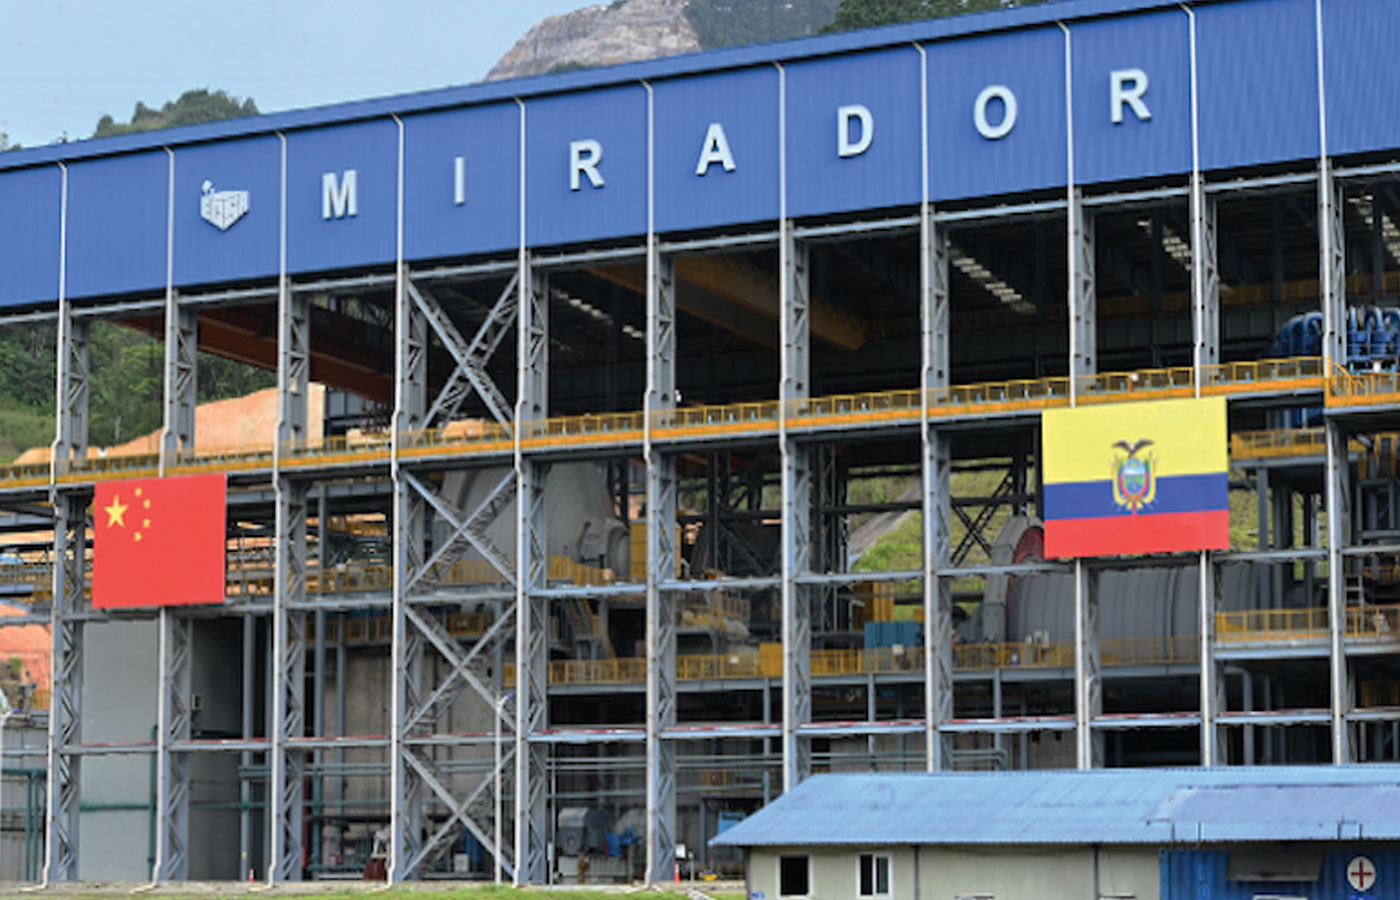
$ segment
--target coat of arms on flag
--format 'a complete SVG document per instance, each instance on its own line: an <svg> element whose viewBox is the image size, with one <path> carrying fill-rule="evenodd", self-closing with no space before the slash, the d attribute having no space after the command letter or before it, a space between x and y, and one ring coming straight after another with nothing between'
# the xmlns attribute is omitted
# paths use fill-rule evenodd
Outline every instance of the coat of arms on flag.
<svg viewBox="0 0 1400 900"><path fill-rule="evenodd" d="M202 195L200 199L200 217L222 231L226 231L249 211L250 195L248 191L215 191L211 181L205 180L202 186Z"/></svg>
<svg viewBox="0 0 1400 900"><path fill-rule="evenodd" d="M1155 443L1149 439L1140 439L1134 442L1120 441L1113 443L1114 450L1122 449L1124 454L1115 453L1113 459L1113 493L1115 503L1133 514L1137 514L1144 507L1153 503L1156 493L1156 455L1149 452L1140 457L1137 452Z"/></svg>

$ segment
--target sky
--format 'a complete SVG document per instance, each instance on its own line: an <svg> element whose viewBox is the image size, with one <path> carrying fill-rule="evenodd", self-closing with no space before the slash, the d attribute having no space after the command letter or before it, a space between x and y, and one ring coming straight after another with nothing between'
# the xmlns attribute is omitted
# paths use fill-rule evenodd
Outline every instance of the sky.
<svg viewBox="0 0 1400 900"><path fill-rule="evenodd" d="M190 88L222 89L239 98L251 97L263 113L478 82L527 29L542 18L590 5L586 0L182 0L3 0L5 27L0 30L0 56L6 71L0 79L0 132L24 147L89 137L103 113L126 122L138 100L157 108Z"/></svg>

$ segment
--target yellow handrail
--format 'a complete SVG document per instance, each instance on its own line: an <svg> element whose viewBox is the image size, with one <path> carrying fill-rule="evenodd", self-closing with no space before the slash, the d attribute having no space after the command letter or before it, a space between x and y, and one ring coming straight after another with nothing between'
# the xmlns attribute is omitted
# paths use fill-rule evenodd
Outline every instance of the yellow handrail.
<svg viewBox="0 0 1400 900"><path fill-rule="evenodd" d="M1327 607L1311 607L1306 608L1220 612L1216 614L1216 635L1219 642L1314 641L1327 639L1330 633ZM1345 611L1345 636L1350 639L1400 640L1400 604L1377 605L1370 604L1363 606L1349 606Z"/></svg>
<svg viewBox="0 0 1400 900"><path fill-rule="evenodd" d="M784 415L791 426L815 428L836 425L867 425L916 420L925 406L934 418L952 418L1001 412L1031 411L1068 406L1069 378L1049 378L979 383L924 391L907 389L794 400L785 405L775 400L663 410L652 414L653 434L666 439L774 431ZM1324 388L1320 358L1302 357L1215 364L1203 369L1202 393L1218 395L1266 390L1319 390ZM636 443L644 431L645 413L629 412L557 417L523 423L521 439L526 448ZM1194 395L1194 375L1189 367L1080 375L1076 385L1084 403L1132 402ZM398 450L402 456L427 456L451 450L504 453L514 447L512 430L497 423L459 422L440 428L400 433ZM288 467L385 460L392 451L392 436L384 431L345 436L332 436L282 446L279 463ZM156 475L158 457L152 453L71 460L57 469L61 482ZM169 468L172 473L256 470L270 466L274 455L271 445L199 451ZM1326 392L1329 403L1373 402L1400 397L1400 375L1389 373L1355 376L1339 371ZM0 467L0 486L32 486L47 483L51 474L47 464Z"/></svg>

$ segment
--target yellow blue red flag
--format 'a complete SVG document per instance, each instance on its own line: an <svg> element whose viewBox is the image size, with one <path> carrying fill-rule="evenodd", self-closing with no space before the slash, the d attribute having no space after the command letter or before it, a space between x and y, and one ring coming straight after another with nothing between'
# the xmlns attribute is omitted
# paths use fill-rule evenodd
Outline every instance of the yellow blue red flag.
<svg viewBox="0 0 1400 900"><path fill-rule="evenodd" d="M1042 421L1042 444L1046 557L1057 558L1229 549L1227 422L1224 397L1091 406L1045 411Z"/></svg>

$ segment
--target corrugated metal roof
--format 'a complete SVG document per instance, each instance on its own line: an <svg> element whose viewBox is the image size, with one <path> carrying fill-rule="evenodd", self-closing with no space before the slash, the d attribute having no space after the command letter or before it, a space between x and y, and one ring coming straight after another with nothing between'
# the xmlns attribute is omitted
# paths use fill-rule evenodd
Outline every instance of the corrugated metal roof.
<svg viewBox="0 0 1400 900"><path fill-rule="evenodd" d="M1247 767L1206 769L1128 769L981 773L817 775L712 841L717 846L797 846L806 845L1147 843L1160 844L1272 840L1400 839L1400 765Z"/></svg>

